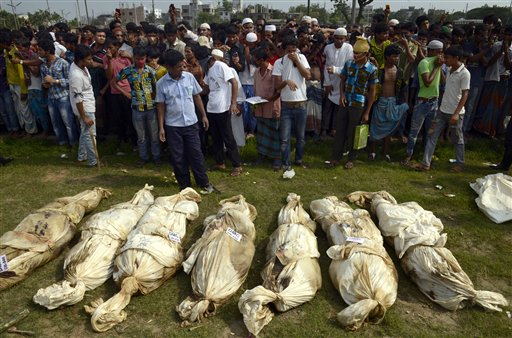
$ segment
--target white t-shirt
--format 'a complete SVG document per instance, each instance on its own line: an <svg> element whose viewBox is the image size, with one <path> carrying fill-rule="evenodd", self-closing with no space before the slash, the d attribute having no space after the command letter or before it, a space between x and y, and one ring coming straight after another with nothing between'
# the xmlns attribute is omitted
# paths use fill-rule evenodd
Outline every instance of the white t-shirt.
<svg viewBox="0 0 512 338"><path fill-rule="evenodd" d="M224 63L216 60L212 67L208 71L205 77L205 82L208 86L210 91L209 94L209 100L207 106L207 113L222 113L229 110L231 103L231 87L229 81L235 77L229 66Z"/></svg>
<svg viewBox="0 0 512 338"><path fill-rule="evenodd" d="M299 87L294 91L291 90L287 84L281 91L281 101L286 102L298 102L307 100L306 86L305 79L300 73L298 67L294 66L293 62L289 59L288 54L279 59L275 62L273 70L272 75L277 76L281 76L281 80L291 80ZM307 69L311 69L306 58L303 54L298 54L299 60L302 65Z"/></svg>
<svg viewBox="0 0 512 338"><path fill-rule="evenodd" d="M462 90L470 90L470 73L464 65L462 64L458 69L452 72L448 71L446 78L446 83L445 90L440 107L440 111L446 114L453 114L462 96ZM464 107L463 106L459 114L461 115L465 113Z"/></svg>
<svg viewBox="0 0 512 338"><path fill-rule="evenodd" d="M77 108L75 103L83 102L84 111L91 113L95 112L95 99L93 89L91 83L91 77L89 73L87 68L82 69L73 62L70 67L69 76L69 92L70 100L73 112L76 116L80 116Z"/></svg>

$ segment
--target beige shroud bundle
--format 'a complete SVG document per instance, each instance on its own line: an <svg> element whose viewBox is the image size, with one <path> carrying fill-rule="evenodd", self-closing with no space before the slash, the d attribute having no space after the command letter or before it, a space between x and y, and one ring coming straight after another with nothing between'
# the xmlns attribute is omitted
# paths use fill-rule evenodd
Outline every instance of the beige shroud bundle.
<svg viewBox="0 0 512 338"><path fill-rule="evenodd" d="M183 255L181 241L185 236L188 222L196 219L199 215L199 209L197 203L201 201L200 195L191 188L186 188L179 193L171 196L157 198L154 203L139 221L135 229L130 232L127 242L120 250L115 260L113 278L121 289L118 293L104 303L101 298L92 302L90 306L85 306L86 311L92 315L91 324L94 331L103 332L126 320L127 314L123 309L129 304L132 295L138 292L145 295L158 288L178 270L183 260Z"/></svg>
<svg viewBox="0 0 512 338"><path fill-rule="evenodd" d="M405 272L417 285L422 293L434 302L449 310L453 311L464 308L469 304L476 304L486 309L496 311L502 311L501 307L508 305L508 301L500 294L495 292L475 290L472 282L451 252L445 246L448 236L443 232L443 223L430 211L424 210L417 202L409 202L398 204L393 196L384 191L374 193L357 191L350 194L346 198L359 205L367 207L376 215L379 221L379 229L394 248L397 255Z"/></svg>
<svg viewBox="0 0 512 338"><path fill-rule="evenodd" d="M39 290L33 298L34 302L43 306L50 310L55 309L63 305L73 305L82 300L86 291L94 289L102 284L112 275L114 258L117 251L125 242L129 233L135 226L139 220L154 201L151 191L154 187L146 185L143 189L139 190L130 201L115 205L109 209L91 216L87 221L82 232L80 241L71 249L64 263L64 281Z"/></svg>
<svg viewBox="0 0 512 338"><path fill-rule="evenodd" d="M257 215L256 209L252 205L247 203L241 194L219 202L221 207L217 214L209 216L204 220L204 231L202 237L198 239L188 251L186 260L182 265L187 274L191 273L191 284L194 293L194 297L188 297L177 306L176 310L183 321L183 325L193 322L201 321L204 317L214 314L217 307L228 300L240 287L246 278L255 252L254 240L255 236L255 228L253 222Z"/></svg>
<svg viewBox="0 0 512 338"><path fill-rule="evenodd" d="M290 193L287 198L287 205L280 210L278 218L278 227L270 236L266 251L267 262L261 274L263 280L263 284L244 292L238 303L239 310L243 314L244 322L249 332L256 336L271 321L274 315L268 304L273 303L276 309L281 312L287 311L313 299L321 285L322 281L320 267L318 261L319 254L315 234L316 224L303 208L298 195Z"/></svg>
<svg viewBox="0 0 512 338"><path fill-rule="evenodd" d="M343 299L349 306L337 314L337 319L347 330L357 330L367 321L374 324L378 324L383 320L387 310L393 305L397 297L398 277L394 264L383 246L383 238L366 210L360 209L354 210L347 204L338 200L335 196L331 196L311 202L310 210L314 218L321 226L332 246L328 249L327 254L332 260L329 270L330 276L333 283Z"/></svg>
<svg viewBox="0 0 512 338"><path fill-rule="evenodd" d="M111 195L110 191L98 187L91 190L86 190L74 196L59 198L49 204L25 217L14 230L7 232L0 237L0 256L6 255L8 270L0 274L0 290L5 289L25 279L32 271L48 262L59 255L62 250L74 236L77 230L77 224L81 221L85 214L89 213L95 209L103 199Z"/></svg>

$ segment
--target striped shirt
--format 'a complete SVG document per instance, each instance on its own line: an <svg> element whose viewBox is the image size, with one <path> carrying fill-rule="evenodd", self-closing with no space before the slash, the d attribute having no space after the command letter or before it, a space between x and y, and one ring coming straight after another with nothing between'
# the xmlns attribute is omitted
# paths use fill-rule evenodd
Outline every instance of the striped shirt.
<svg viewBox="0 0 512 338"><path fill-rule="evenodd" d="M157 79L155 71L149 66L145 65L141 74L140 74L135 66L132 65L121 70L117 76L117 80L122 80L127 79L130 85L131 91L132 101L131 103L132 107L140 111L150 110L155 108L154 96L156 95L156 85Z"/></svg>
<svg viewBox="0 0 512 338"><path fill-rule="evenodd" d="M360 107L364 106L369 85L373 85L378 83L378 76L377 67L368 61L360 68L357 63L352 60L346 62L341 74L346 77L345 86L345 96L349 106Z"/></svg>
<svg viewBox="0 0 512 338"><path fill-rule="evenodd" d="M48 66L48 64L43 63L40 68L41 70L41 77L44 79L45 76L49 75L55 80L61 81L60 83L56 83L49 87L48 98L54 99L58 99L69 96L69 73L70 65L67 61L57 56L53 63Z"/></svg>

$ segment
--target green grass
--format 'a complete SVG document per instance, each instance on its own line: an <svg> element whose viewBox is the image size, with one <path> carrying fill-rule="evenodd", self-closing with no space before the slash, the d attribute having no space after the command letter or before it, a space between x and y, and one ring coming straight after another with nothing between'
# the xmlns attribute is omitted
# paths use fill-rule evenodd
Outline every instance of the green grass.
<svg viewBox="0 0 512 338"><path fill-rule="evenodd" d="M296 176L291 180L283 180L280 173L271 172L270 163L256 167L245 166L245 173L239 178L228 177L227 173L213 172L209 174L211 182L223 193L204 197L200 207L200 217L190 225L184 244L187 249L202 233L202 221L206 216L216 213L218 200L242 193L258 210L256 246L257 252L246 282L234 297L219 309L216 316L208 318L194 329L180 327L180 321L174 309L191 292L190 277L181 271L161 287L149 295L133 297L127 309L128 320L100 336L111 337L218 337L248 336L236 304L242 292L261 283L260 273L265 263L264 251L268 237L276 227L277 213L284 204L288 192L300 194L307 211L311 201L330 195L341 197L355 190L387 190L400 202L415 201L441 218L448 236L447 246L473 281L476 289L497 291L512 299L512 242L511 223L496 225L486 218L478 209L474 201L476 195L467 184L491 172L481 163L498 161L503 151L501 143L485 139L471 140L466 152L467 170L461 174L450 174L448 159L454 156L452 147L447 143L439 145L436 154L439 159L430 173L419 173L402 168L396 163L385 163L379 156L375 162L367 163L363 151L353 170L325 169L322 161L329 158L331 146L330 140L319 145L308 141L305 161L311 166L307 169L295 168ZM10 230L29 213L56 198L77 193L95 186L111 189L114 195L102 202L96 211L102 211L114 204L128 200L147 183L155 186L154 196L172 195L179 190L172 179L170 166L158 168L151 164L142 170L134 167L137 158L133 152L126 156L115 156L115 145L113 140L100 144L100 152L107 166L100 170L86 168L74 160L77 155L48 141L37 139L10 140L0 138L1 154L15 157L15 161L5 167L0 167L0 234ZM424 337L453 336L467 337L512 336L512 320L503 313L486 312L475 307L455 312L447 311L429 301L404 274L392 249L387 248L399 271L398 299L380 325L368 325L353 333L345 332L336 321L336 314L346 306L332 285L328 273L330 259L324 254L329 245L319 227L317 232L323 281L322 289L312 301L286 313L276 315L271 323L262 330L261 337L308 337L363 336ZM29 317L16 326L22 330L30 330L43 337L88 337L93 334L88 317L82 306L99 297L106 299L119 290L112 280L87 294L84 300L78 304L50 312L34 304L31 299L37 290L63 279L62 267L67 249L57 259L38 269L25 281L0 293L0 323L27 307L31 312ZM254 139L242 151L242 159L248 163L256 158ZM404 146L394 142L392 156L397 161L402 157ZM61 159L60 154L68 152L69 159ZM443 193L456 194L454 198L445 197ZM434 189L436 184L443 185L443 190Z"/></svg>

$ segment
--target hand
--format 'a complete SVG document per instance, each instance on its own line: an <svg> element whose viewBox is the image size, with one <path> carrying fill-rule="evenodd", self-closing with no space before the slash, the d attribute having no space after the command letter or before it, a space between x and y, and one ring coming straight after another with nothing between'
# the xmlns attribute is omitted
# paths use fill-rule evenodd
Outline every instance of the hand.
<svg viewBox="0 0 512 338"><path fill-rule="evenodd" d="M165 142L166 140L165 134L165 130L162 128L161 130L160 128L159 134L159 138L161 142Z"/></svg>
<svg viewBox="0 0 512 338"><path fill-rule="evenodd" d="M105 87L100 90L100 95L103 96L104 96L106 92L109 87Z"/></svg>
<svg viewBox="0 0 512 338"><path fill-rule="evenodd" d="M209 122L206 116L205 115L202 119L202 122L204 130L207 131L209 128Z"/></svg>
<svg viewBox="0 0 512 338"><path fill-rule="evenodd" d="M345 107L347 103L347 101L344 94L341 94L340 97L340 105L341 107Z"/></svg>
<svg viewBox="0 0 512 338"><path fill-rule="evenodd" d="M238 56L233 56L232 59L233 64L239 64L240 62L240 57Z"/></svg>
<svg viewBox="0 0 512 338"><path fill-rule="evenodd" d="M290 53L289 52L288 57L294 64L297 64L299 62L299 58L297 53Z"/></svg>
<svg viewBox="0 0 512 338"><path fill-rule="evenodd" d="M408 48L408 40L403 36L401 36L398 41L401 46L406 49Z"/></svg>
<svg viewBox="0 0 512 338"><path fill-rule="evenodd" d="M327 71L329 74L333 74L334 72L334 66L329 66L328 68L327 66Z"/></svg>
<svg viewBox="0 0 512 338"><path fill-rule="evenodd" d="M127 92L129 93L123 93L125 96L126 97L130 100L132 99L132 97L131 93Z"/></svg>
<svg viewBox="0 0 512 338"><path fill-rule="evenodd" d="M287 84L290 89L290 90L295 91L299 88L298 87L292 80L286 80L286 82Z"/></svg>
<svg viewBox="0 0 512 338"><path fill-rule="evenodd" d="M367 112L364 112L361 119L361 123L364 124L368 122L369 120L369 111L365 111Z"/></svg>
<svg viewBox="0 0 512 338"><path fill-rule="evenodd" d="M54 84L52 83L56 82L53 78L52 76L48 75L47 75L43 78L43 82L49 83L50 84Z"/></svg>
<svg viewBox="0 0 512 338"><path fill-rule="evenodd" d="M435 62L435 66L438 67L442 66L444 63L444 57L442 54L438 56Z"/></svg>
<svg viewBox="0 0 512 338"><path fill-rule="evenodd" d="M229 51L230 49L227 45L223 45L218 48L225 53Z"/></svg>
<svg viewBox="0 0 512 338"><path fill-rule="evenodd" d="M20 96L21 101L26 101L28 97L28 94L23 94L23 92Z"/></svg>
<svg viewBox="0 0 512 338"><path fill-rule="evenodd" d="M240 113L240 111L236 102L235 103L231 103L230 110L231 113L235 115L239 115Z"/></svg>
<svg viewBox="0 0 512 338"><path fill-rule="evenodd" d="M326 96L330 95L330 94L333 90L333 86L331 85L327 85L329 86L324 86L325 94Z"/></svg>
<svg viewBox="0 0 512 338"><path fill-rule="evenodd" d="M111 60L113 56L110 50L111 49L107 49L106 54L107 59L110 60Z"/></svg>
<svg viewBox="0 0 512 338"><path fill-rule="evenodd" d="M459 115L457 114L453 114L450 119L449 124L450 125L455 125L457 124L459 119Z"/></svg>
<svg viewBox="0 0 512 338"><path fill-rule="evenodd" d="M14 64L20 64L20 59L16 58L12 58L14 59L11 59L11 63Z"/></svg>
<svg viewBox="0 0 512 338"><path fill-rule="evenodd" d="M378 68L379 66L377 60L376 61L375 57L371 56L373 57L369 57L369 61L373 64Z"/></svg>
<svg viewBox="0 0 512 338"><path fill-rule="evenodd" d="M90 127L93 125L94 125L94 121L90 118L86 116L84 116L83 120L86 125Z"/></svg>

